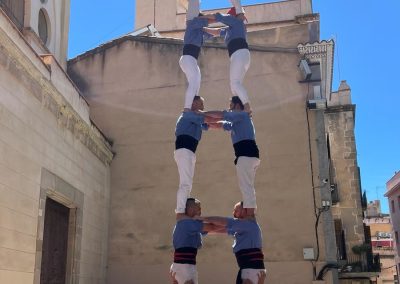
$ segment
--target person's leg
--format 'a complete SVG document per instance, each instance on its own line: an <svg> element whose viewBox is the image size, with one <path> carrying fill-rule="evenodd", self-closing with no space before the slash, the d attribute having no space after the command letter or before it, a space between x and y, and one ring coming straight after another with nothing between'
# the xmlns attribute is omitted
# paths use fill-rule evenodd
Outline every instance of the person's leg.
<svg viewBox="0 0 400 284"><path fill-rule="evenodd" d="M230 0L232 4L233 8L234 6L237 14L244 13L244 10L241 4L241 0Z"/></svg>
<svg viewBox="0 0 400 284"><path fill-rule="evenodd" d="M249 100L246 89L244 88L243 83L244 77L250 65L250 53L248 49L240 49L233 53L230 59L230 84L231 90L233 95L238 95L241 100L243 104L249 103Z"/></svg>
<svg viewBox="0 0 400 284"><path fill-rule="evenodd" d="M186 20L191 20L199 15L200 11L200 0L188 0L188 9L186 17Z"/></svg>
<svg viewBox="0 0 400 284"><path fill-rule="evenodd" d="M183 55L180 59L179 63L182 70L185 74L187 79L188 85L186 90L185 97L184 108L191 109L194 97L198 95L200 87L201 81L201 73L196 59L189 55Z"/></svg>
<svg viewBox="0 0 400 284"><path fill-rule="evenodd" d="M177 194L177 206L175 212L178 213L185 213L186 203L187 199L190 195L192 187L196 158L195 154L191 151L187 149L182 148L175 151L174 156L178 168L179 176L179 186Z"/></svg>
<svg viewBox="0 0 400 284"><path fill-rule="evenodd" d="M238 181L240 190L242 194L243 200L243 208L257 208L256 201L256 195L254 185L256 171L260 163L260 159L253 157L248 157L242 156L238 158L236 166Z"/></svg>
<svg viewBox="0 0 400 284"><path fill-rule="evenodd" d="M198 283L197 276L197 270L195 265L189 264L185 264L173 263L170 269L170 273L174 275L176 280L179 284L191 283L196 284Z"/></svg>

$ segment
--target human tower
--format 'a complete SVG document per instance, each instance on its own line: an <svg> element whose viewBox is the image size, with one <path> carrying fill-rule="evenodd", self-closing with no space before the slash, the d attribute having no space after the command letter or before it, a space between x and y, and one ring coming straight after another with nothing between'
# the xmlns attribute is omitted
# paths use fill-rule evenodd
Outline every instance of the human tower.
<svg viewBox="0 0 400 284"><path fill-rule="evenodd" d="M259 152L255 139L255 131L251 115L250 103L246 90L243 85L243 79L250 65L250 53L246 38L246 18L240 0L231 0L232 8L225 14L220 13L206 14L200 13L200 0L189 0L184 41L183 54L179 61L180 67L186 76L188 84L185 95L184 109L177 121L175 133L176 137L174 157L179 173L179 187L177 193L176 217L177 221L173 233L174 259L170 269L172 283L183 284L198 284L198 275L196 267L196 258L198 249L202 247L202 236L207 233L219 233L234 236L233 250L239 267L236 283L258 284L263 283L266 276L262 246L262 237L260 228L255 218L256 198L254 183L256 171L260 163ZM243 200L234 206L233 218L215 216L202 218L200 200L190 197L196 161L196 150L203 132L209 129L222 129L230 132L235 155L235 162L238 182ZM199 94L201 79L201 72L197 62L204 40L217 36L224 37L230 59L230 84L232 96L228 110L204 112L204 99ZM211 28L207 25L216 22L222 23L225 27L219 28Z"/></svg>

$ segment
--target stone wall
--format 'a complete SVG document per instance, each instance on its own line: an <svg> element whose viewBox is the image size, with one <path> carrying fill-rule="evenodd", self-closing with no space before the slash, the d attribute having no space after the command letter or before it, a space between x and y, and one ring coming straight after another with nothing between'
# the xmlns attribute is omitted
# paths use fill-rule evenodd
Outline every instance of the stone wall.
<svg viewBox="0 0 400 284"><path fill-rule="evenodd" d="M87 105L56 61L46 65L2 14L0 14L0 249L0 283L26 284L39 283L41 263L41 245L43 237L43 216L47 196L76 211L75 236L70 236L75 242L71 249L69 280L76 283L104 283L107 263L107 247L110 188L109 184L110 172L109 167L112 157L110 147L98 129L90 123Z"/></svg>
<svg viewBox="0 0 400 284"><path fill-rule="evenodd" d="M357 161L357 157L354 128L355 118L355 105L344 105L340 106L333 106L329 107L325 114L326 120L326 129L329 137L331 158L333 167L332 170L333 174L331 182L337 184L337 189L339 193L339 203L331 208L335 218L341 219L345 233L346 247L347 255L352 254L352 247L363 243L365 239L363 225L363 211L361 203L361 191L360 176Z"/></svg>

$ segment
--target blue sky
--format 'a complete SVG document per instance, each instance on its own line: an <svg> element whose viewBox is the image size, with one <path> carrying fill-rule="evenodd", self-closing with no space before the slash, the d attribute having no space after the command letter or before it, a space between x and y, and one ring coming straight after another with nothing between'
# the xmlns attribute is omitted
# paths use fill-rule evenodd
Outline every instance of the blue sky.
<svg viewBox="0 0 400 284"><path fill-rule="evenodd" d="M398 46L400 46L398 17L400 9L400 1L396 0L375 1L355 0L337 0L333 1L321 0L313 0L313 9L315 13L320 13L321 23L321 39L329 39L334 38L336 42L333 90L337 90L341 80L346 80L352 90L352 99L356 107L356 139L358 155L358 162L361 169L362 188L367 192L368 200L381 199L383 212L388 212L387 200L383 197L386 182L400 169L400 128L399 111L400 99L398 90L395 86L399 81L400 57L398 53ZM105 42L134 30L135 0L121 0L107 1L103 0L91 1L71 0L70 34L69 43L69 58L74 57ZM202 0L202 9L209 9L229 6L229 0ZM242 0L242 5L271 2L263 0Z"/></svg>

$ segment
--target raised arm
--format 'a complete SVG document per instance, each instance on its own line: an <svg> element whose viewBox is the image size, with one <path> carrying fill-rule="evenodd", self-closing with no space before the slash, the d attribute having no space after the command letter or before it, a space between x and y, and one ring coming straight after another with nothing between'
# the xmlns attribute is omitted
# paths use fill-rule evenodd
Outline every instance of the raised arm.
<svg viewBox="0 0 400 284"><path fill-rule="evenodd" d="M216 20L216 14L205 14L201 16L198 17L200 18L204 18L210 20L211 20L211 22Z"/></svg>
<svg viewBox="0 0 400 284"><path fill-rule="evenodd" d="M211 28L205 27L204 26L203 31L215 37L219 37L221 34L222 28Z"/></svg>
<svg viewBox="0 0 400 284"><path fill-rule="evenodd" d="M209 127L209 129L214 129L218 130L223 129L223 123L221 122L210 122L212 123L208 123Z"/></svg>
<svg viewBox="0 0 400 284"><path fill-rule="evenodd" d="M207 111L202 114L206 117L204 118L213 118L221 120L223 117L223 112L221 111Z"/></svg>
<svg viewBox="0 0 400 284"><path fill-rule="evenodd" d="M221 226L211 223L203 223L203 231L208 232L210 234L226 234L227 232L227 230L225 226Z"/></svg>
<svg viewBox="0 0 400 284"><path fill-rule="evenodd" d="M202 220L207 223L211 223L217 226L221 226L226 227L228 223L228 218L224 217L216 216L210 216L208 217L199 217L200 220Z"/></svg>

